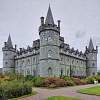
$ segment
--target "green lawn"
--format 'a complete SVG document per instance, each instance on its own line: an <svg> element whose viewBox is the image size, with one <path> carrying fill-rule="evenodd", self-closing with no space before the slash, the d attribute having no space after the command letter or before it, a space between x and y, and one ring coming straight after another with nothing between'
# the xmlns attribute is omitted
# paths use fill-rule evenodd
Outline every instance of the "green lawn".
<svg viewBox="0 0 100 100"><path fill-rule="evenodd" d="M100 96L100 86L96 86L96 87L87 88L79 90L78 92L91 95L95 95Z"/></svg>
<svg viewBox="0 0 100 100"><path fill-rule="evenodd" d="M75 98L70 97L58 96L51 96L53 97L49 97L46 99L44 100L80 100Z"/></svg>

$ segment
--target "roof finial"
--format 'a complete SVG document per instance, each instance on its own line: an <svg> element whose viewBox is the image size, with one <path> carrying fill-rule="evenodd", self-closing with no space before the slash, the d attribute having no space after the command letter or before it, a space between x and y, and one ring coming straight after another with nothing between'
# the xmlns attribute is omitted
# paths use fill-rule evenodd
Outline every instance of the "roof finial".
<svg viewBox="0 0 100 100"><path fill-rule="evenodd" d="M49 6L46 19L45 22L45 24L52 24L53 26L54 22L51 9L50 7L50 3Z"/></svg>

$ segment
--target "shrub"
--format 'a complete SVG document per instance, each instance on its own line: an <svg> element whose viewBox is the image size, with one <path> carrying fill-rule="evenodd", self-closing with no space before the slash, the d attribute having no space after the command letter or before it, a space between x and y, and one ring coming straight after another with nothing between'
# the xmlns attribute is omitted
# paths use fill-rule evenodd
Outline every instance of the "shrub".
<svg viewBox="0 0 100 100"><path fill-rule="evenodd" d="M95 80L96 80L94 76L90 76L86 78L86 82L89 84L93 84Z"/></svg>
<svg viewBox="0 0 100 100"><path fill-rule="evenodd" d="M81 80L82 79L76 78L72 78L73 82L77 85L85 85L86 83Z"/></svg>
<svg viewBox="0 0 100 100"><path fill-rule="evenodd" d="M62 79L66 80L64 81L68 81L72 80L72 78L68 76L63 76Z"/></svg>
<svg viewBox="0 0 100 100"><path fill-rule="evenodd" d="M95 78L100 84L100 75L98 73L95 77Z"/></svg>
<svg viewBox="0 0 100 100"><path fill-rule="evenodd" d="M27 75L25 78L25 80L29 80L30 81L34 79L35 77L31 75Z"/></svg>
<svg viewBox="0 0 100 100"><path fill-rule="evenodd" d="M32 80L34 86L39 87L41 87L43 83L43 78L41 77L34 77Z"/></svg>
<svg viewBox="0 0 100 100"><path fill-rule="evenodd" d="M88 82L84 79L81 79L81 83L82 85L86 85L87 83Z"/></svg>
<svg viewBox="0 0 100 100"><path fill-rule="evenodd" d="M43 86L48 87L61 87L66 86L66 81L62 79L55 77L47 77L49 78L45 78L43 81Z"/></svg>
<svg viewBox="0 0 100 100"><path fill-rule="evenodd" d="M68 80L67 82L66 80L66 86L74 86L75 84L72 80Z"/></svg>
<svg viewBox="0 0 100 100"><path fill-rule="evenodd" d="M97 72L97 75L100 75L100 72Z"/></svg>
<svg viewBox="0 0 100 100"><path fill-rule="evenodd" d="M32 86L30 82L17 81L15 80L13 81L5 81L1 83L0 88L0 100L8 100L10 98L14 98L19 97L23 95L30 94L32 91Z"/></svg>

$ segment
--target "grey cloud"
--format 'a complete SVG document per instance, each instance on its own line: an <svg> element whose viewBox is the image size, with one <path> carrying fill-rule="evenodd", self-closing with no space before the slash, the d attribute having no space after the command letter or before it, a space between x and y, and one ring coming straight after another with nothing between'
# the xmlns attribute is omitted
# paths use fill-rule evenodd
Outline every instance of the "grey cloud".
<svg viewBox="0 0 100 100"><path fill-rule="evenodd" d="M78 38L82 38L86 36L87 34L87 32L79 30L75 33L75 37Z"/></svg>

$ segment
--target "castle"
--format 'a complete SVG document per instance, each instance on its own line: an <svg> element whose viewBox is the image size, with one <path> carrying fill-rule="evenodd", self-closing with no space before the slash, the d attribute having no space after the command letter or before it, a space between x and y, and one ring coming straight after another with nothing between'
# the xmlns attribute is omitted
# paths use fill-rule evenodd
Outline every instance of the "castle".
<svg viewBox="0 0 100 100"><path fill-rule="evenodd" d="M84 77L94 75L97 73L97 54L98 50L97 45L95 49L93 45L92 39L91 38L89 44L88 48L86 45L86 49L84 53L83 52L70 47L68 43L67 45L64 41L64 37L61 37L60 34L60 20L58 20L58 24L56 25L53 18L50 6L49 7L45 21L43 16L42 18L41 16L41 24L39 28L39 33L40 39L33 41L33 45L30 47L29 45L26 49L24 48L17 49L17 46L13 47L10 35L9 36L7 42L4 43L4 47L2 48L3 54L3 72L6 73L6 72L13 73L17 73L25 75L23 76L29 75L46 77L49 76L58 76L62 75L71 76L80 76Z"/></svg>

